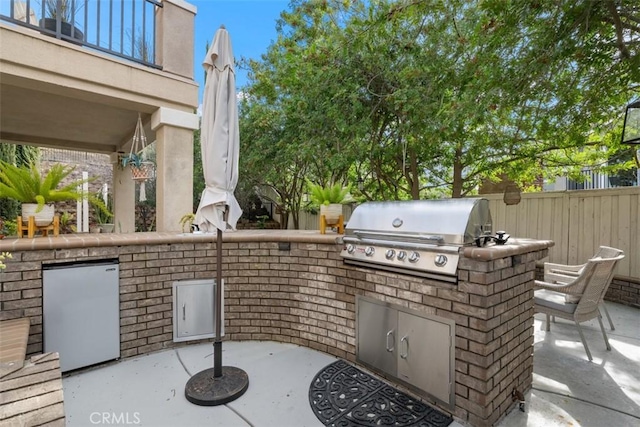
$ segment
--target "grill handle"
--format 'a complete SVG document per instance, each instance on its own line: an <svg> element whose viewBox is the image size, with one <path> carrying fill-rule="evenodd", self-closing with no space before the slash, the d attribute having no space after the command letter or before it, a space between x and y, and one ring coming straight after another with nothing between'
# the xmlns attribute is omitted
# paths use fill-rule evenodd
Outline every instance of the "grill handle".
<svg viewBox="0 0 640 427"><path fill-rule="evenodd" d="M351 243L365 245L392 247L407 249L415 249L417 250L422 249L432 251L437 247L437 252L444 253L457 254L460 248L453 246L438 246L427 244L423 244L410 242L389 240L373 239L362 239L355 237L346 236L342 239L344 243Z"/></svg>
<svg viewBox="0 0 640 427"><path fill-rule="evenodd" d="M401 349L400 357L403 359L407 359L408 355L409 347L408 337L406 334L401 340L401 348L403 343L405 344L404 349L404 354Z"/></svg>
<svg viewBox="0 0 640 427"><path fill-rule="evenodd" d="M386 337L386 348L387 352L393 352L395 344L395 338L394 340L393 330L391 330L387 332ZM390 340L391 337L392 341L391 345L389 344Z"/></svg>
<svg viewBox="0 0 640 427"><path fill-rule="evenodd" d="M405 234L391 233L371 231L364 232L355 230L354 233L357 236L361 238L366 238L367 236L380 237L387 239L390 238L403 239L407 239L408 236ZM428 235L424 236L420 236L420 240L431 241L439 244L444 243L444 236L440 235Z"/></svg>

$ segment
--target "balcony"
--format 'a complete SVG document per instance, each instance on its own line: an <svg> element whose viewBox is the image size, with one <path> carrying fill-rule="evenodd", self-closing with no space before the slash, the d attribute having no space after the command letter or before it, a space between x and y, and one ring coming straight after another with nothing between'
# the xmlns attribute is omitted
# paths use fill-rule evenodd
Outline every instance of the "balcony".
<svg viewBox="0 0 640 427"><path fill-rule="evenodd" d="M157 230L179 229L179 216L192 209L192 132L199 125L195 112L198 102L198 88L193 76L194 18L197 9L183 0L20 0L0 2L0 122L0 139L5 142L107 154L116 160L118 152L128 152L140 112L148 141L156 143L157 161ZM124 231L134 231L135 185L122 175L126 171L114 168L115 214Z"/></svg>
<svg viewBox="0 0 640 427"><path fill-rule="evenodd" d="M163 6L163 2L156 0L147 0L125 1L121 0L105 1L71 0L11 0L0 3L0 17L4 21L39 31L44 34L148 66L161 69L162 67L156 63L155 53L156 41L156 15Z"/></svg>

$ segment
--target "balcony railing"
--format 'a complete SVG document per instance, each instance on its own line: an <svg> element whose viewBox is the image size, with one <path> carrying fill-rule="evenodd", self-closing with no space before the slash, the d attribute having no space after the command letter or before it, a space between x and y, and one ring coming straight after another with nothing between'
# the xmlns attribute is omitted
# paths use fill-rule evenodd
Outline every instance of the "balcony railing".
<svg viewBox="0 0 640 427"><path fill-rule="evenodd" d="M581 182L577 182L567 178L567 190L577 190L600 189L634 186L640 186L640 171L627 171L612 175L595 171L589 168L584 168L580 173L586 178Z"/></svg>
<svg viewBox="0 0 640 427"><path fill-rule="evenodd" d="M163 6L160 0L1 0L0 5L0 19L25 27L34 29L50 36L152 67L160 69L155 60L156 44L156 9Z"/></svg>

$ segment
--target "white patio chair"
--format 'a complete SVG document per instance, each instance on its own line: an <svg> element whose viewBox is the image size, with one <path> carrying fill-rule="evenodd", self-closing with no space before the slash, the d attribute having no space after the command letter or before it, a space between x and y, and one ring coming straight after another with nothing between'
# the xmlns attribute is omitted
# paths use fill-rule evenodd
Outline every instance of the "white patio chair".
<svg viewBox="0 0 640 427"><path fill-rule="evenodd" d="M580 272L586 264L574 265L566 265L546 262L544 265L544 281L550 283L566 283L579 275ZM598 251L593 257L609 258L612 258L623 254L623 250L605 246L600 246ZM616 329L603 299L600 305L606 316L612 331ZM572 302L576 301L575 297L571 296L566 296L567 301ZM612 269L612 278L614 273ZM609 279L609 284L612 282Z"/></svg>
<svg viewBox="0 0 640 427"><path fill-rule="evenodd" d="M589 260L580 270L579 274L575 277L565 276L562 283L551 283L543 281L535 281L534 303L534 309L536 313L544 313L546 317L546 331L550 331L550 317L555 316L574 321L578 330L583 345L590 361L592 357L580 325L581 322L597 318L603 335L607 350L611 350L603 323L599 307L613 275L613 271L618 261L625 257L621 254L615 257L609 258L595 257ZM566 295L577 297L575 302L565 300Z"/></svg>

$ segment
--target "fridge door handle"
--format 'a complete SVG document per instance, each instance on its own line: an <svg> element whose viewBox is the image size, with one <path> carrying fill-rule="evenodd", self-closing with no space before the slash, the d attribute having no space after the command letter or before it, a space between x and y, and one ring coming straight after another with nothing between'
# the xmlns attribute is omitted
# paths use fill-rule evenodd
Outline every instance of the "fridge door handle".
<svg viewBox="0 0 640 427"><path fill-rule="evenodd" d="M183 317L183 321L186 320L186 303L183 303L182 310Z"/></svg>
<svg viewBox="0 0 640 427"><path fill-rule="evenodd" d="M401 344L403 343L405 344L404 348L404 352L403 353L401 349L400 357L403 359L407 359L408 355L409 346L408 337L407 335L403 336L401 340Z"/></svg>
<svg viewBox="0 0 640 427"><path fill-rule="evenodd" d="M395 331L391 330L387 332L386 337L386 348L387 352L392 352L394 351L395 341L393 332ZM391 339L391 345L390 342L390 337Z"/></svg>

